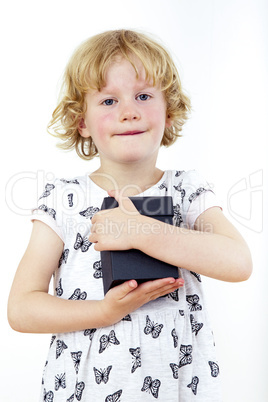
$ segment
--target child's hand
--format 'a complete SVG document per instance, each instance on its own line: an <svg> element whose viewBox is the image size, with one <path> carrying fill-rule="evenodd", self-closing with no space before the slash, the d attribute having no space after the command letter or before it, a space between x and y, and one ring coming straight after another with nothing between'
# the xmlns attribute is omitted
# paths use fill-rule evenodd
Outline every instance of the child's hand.
<svg viewBox="0 0 268 402"><path fill-rule="evenodd" d="M102 303L101 310L101 314L103 314L103 319L107 326L112 325L119 321L123 318L143 305L149 302L174 291L178 288L184 286L184 280L181 278L176 279L172 278L164 278L146 282L139 285L133 280L128 281L109 290L104 299L100 301Z"/></svg>
<svg viewBox="0 0 268 402"><path fill-rule="evenodd" d="M92 222L91 233L89 237L89 241L95 244L94 248L98 251L109 250L125 250L135 248L135 240L138 235L138 229L140 220L143 218L137 210L131 200L127 197L123 197L121 192L108 191L109 195L114 197L118 201L119 207L112 209L104 210L99 212L94 215L91 221Z"/></svg>

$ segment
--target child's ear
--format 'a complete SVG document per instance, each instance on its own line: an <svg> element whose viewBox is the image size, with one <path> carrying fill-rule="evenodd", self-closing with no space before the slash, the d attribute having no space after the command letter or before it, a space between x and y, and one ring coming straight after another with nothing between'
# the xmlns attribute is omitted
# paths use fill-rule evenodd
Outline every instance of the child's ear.
<svg viewBox="0 0 268 402"><path fill-rule="evenodd" d="M165 128L170 128L172 126L173 122L170 117L171 116L167 115L166 120Z"/></svg>
<svg viewBox="0 0 268 402"><path fill-rule="evenodd" d="M81 118L80 122L79 120L78 128L79 134L83 137L87 138L91 136L90 135L88 131L87 127L85 123L84 118Z"/></svg>

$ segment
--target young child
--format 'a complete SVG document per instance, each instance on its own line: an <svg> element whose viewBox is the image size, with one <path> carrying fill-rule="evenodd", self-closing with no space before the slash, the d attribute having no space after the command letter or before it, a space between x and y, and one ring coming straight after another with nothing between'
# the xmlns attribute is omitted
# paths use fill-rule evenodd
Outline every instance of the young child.
<svg viewBox="0 0 268 402"><path fill-rule="evenodd" d="M117 30L102 33L87 40L76 50L66 69L62 99L54 113L50 127L56 126L55 132L64 142L62 147L68 149L75 148L81 158L90 159L99 154L100 168L89 176L76 177L70 180L60 179L46 185L33 216L33 230L28 247L19 265L10 294L8 310L10 324L16 331L38 333L53 333L50 348L43 375L41 401L57 402L84 401L88 402L143 401L187 402L191 401L214 402L221 400L219 389L219 368L215 354L213 336L207 314L202 286L202 275L229 282L246 280L251 272L251 257L246 244L240 235L224 216L209 186L194 170L185 172L180 165L176 171L162 171L155 166L160 145L169 146L177 139L190 109L190 101L183 92L177 70L168 52L151 38L133 31ZM104 296L100 250L123 250L136 248L155 258L179 267L180 279L166 278L139 284L133 279L113 288ZM174 226L168 229L167 224L139 214L128 197L137 195L150 196L173 196ZM100 211L103 198L109 195L118 199L119 207L108 211ZM49 283L54 274L55 296L48 294Z"/></svg>

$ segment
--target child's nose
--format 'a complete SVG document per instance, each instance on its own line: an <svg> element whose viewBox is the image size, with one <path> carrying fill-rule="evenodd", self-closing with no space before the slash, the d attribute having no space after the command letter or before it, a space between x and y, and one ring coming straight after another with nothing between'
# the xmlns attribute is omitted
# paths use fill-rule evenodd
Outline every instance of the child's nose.
<svg viewBox="0 0 268 402"><path fill-rule="evenodd" d="M132 104L128 104L123 106L121 112L120 119L122 122L125 121L139 120L140 118L140 114L136 107Z"/></svg>

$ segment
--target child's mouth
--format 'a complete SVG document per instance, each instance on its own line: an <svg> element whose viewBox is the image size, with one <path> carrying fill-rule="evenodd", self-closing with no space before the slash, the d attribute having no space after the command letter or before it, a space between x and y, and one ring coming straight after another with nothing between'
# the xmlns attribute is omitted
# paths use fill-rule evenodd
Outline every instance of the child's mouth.
<svg viewBox="0 0 268 402"><path fill-rule="evenodd" d="M122 133L116 135L123 136L130 136L142 134L145 132L143 131L129 131Z"/></svg>

